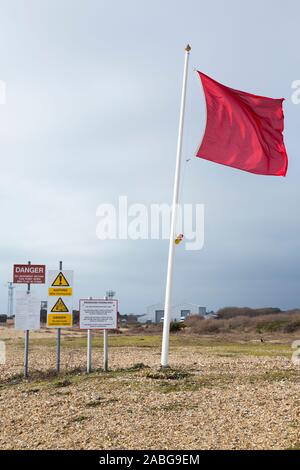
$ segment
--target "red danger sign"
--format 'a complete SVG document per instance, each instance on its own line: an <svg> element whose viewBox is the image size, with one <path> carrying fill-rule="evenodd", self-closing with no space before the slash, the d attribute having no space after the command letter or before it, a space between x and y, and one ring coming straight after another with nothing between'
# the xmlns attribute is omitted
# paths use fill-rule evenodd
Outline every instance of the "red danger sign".
<svg viewBox="0 0 300 470"><path fill-rule="evenodd" d="M45 275L46 265L34 265L22 264L18 264L13 266L13 283L20 284L45 284Z"/></svg>

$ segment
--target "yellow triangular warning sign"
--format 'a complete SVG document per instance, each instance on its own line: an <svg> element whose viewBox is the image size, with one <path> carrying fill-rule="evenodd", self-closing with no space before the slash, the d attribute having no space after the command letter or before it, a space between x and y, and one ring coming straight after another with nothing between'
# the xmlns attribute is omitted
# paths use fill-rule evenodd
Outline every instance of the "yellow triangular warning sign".
<svg viewBox="0 0 300 470"><path fill-rule="evenodd" d="M61 287L69 287L69 284L67 280L62 272L60 272L57 276L52 284L52 286Z"/></svg>
<svg viewBox="0 0 300 470"><path fill-rule="evenodd" d="M52 312L57 312L55 313L62 312L64 313L69 312L69 311L67 307L61 297L60 297L52 308L51 311Z"/></svg>

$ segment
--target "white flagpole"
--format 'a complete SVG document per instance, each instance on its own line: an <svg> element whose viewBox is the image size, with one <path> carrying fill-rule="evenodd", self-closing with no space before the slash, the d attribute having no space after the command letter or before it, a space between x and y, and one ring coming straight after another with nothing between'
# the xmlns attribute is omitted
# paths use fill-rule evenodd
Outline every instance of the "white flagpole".
<svg viewBox="0 0 300 470"><path fill-rule="evenodd" d="M173 266L174 263L175 243L176 234L175 234L177 215L177 209L179 201L179 189L181 164L184 121L188 72L189 55L191 50L191 48L188 44L185 50L185 57L183 81L180 115L178 140L177 147L176 166L173 197L172 208L171 226L169 248L168 266L167 275L165 299L163 335L162 341L161 364L162 367L168 367L170 322L171 321L172 301Z"/></svg>

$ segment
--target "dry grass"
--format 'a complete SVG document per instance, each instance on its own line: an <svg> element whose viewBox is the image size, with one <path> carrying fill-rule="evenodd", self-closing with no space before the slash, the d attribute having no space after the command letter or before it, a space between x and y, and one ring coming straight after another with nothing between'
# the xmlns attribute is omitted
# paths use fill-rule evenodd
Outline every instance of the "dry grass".
<svg viewBox="0 0 300 470"><path fill-rule="evenodd" d="M99 334L94 335L93 362L96 370L88 376L85 372L85 334L64 333L62 344L62 373L57 377L52 369L55 363L55 344L52 336L43 332L32 339L30 353L30 376L28 380L22 379L22 338L11 338L5 331L8 355L7 364L0 367L0 390L1 424L0 449L284 449L297 448L300 441L299 429L300 401L300 370L290 360L292 352L289 342L277 342L239 341L179 334L171 337L171 359L172 369L164 371L159 369L160 336L131 336L123 335L110 337L110 372L104 373L101 369L102 360L101 339Z"/></svg>
<svg viewBox="0 0 300 470"><path fill-rule="evenodd" d="M188 329L191 333L200 335L215 334L219 334L246 333L254 335L266 335L276 333L288 334L300 332L300 315L299 311L290 313L272 314L257 316L235 316L231 318L223 319L211 319L205 320L198 316L193 316L188 318L185 323Z"/></svg>

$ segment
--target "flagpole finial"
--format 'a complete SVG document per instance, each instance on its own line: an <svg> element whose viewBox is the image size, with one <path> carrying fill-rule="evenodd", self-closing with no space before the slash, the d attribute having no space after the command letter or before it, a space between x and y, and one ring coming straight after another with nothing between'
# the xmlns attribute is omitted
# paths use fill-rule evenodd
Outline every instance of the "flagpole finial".
<svg viewBox="0 0 300 470"><path fill-rule="evenodd" d="M185 49L185 51L189 53L191 50L191 46L188 44Z"/></svg>

